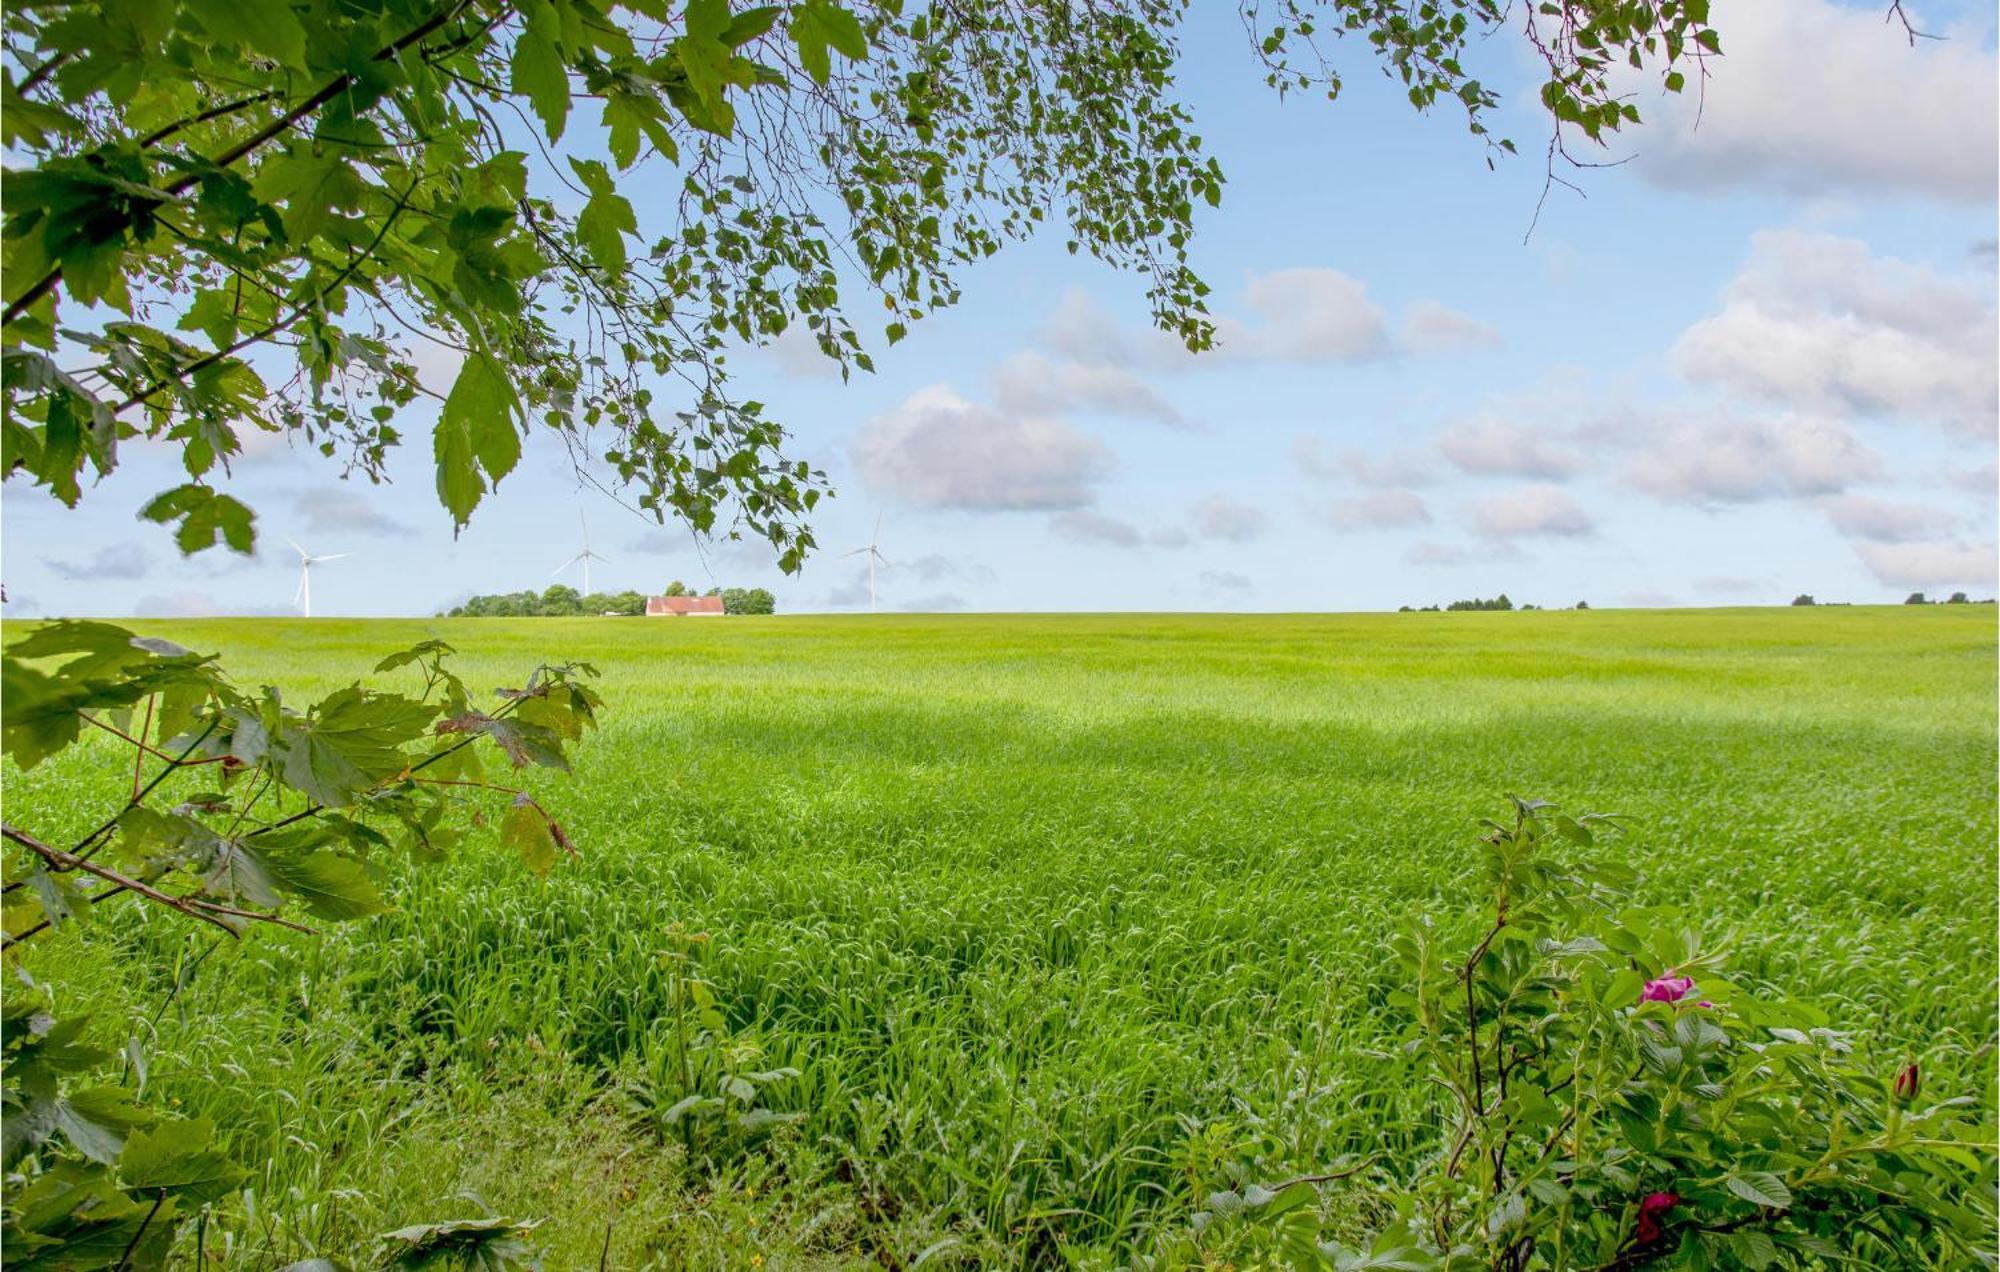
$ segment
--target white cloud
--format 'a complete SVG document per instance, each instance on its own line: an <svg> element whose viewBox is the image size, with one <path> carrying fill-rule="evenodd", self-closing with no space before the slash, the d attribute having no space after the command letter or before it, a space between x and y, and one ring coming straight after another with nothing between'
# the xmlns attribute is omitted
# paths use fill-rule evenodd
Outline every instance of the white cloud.
<svg viewBox="0 0 2000 1272"><path fill-rule="evenodd" d="M1433 300L1421 299L1404 306L1402 341L1407 350L1418 353L1441 353L1500 348L1504 342L1498 328Z"/></svg>
<svg viewBox="0 0 2000 1272"><path fill-rule="evenodd" d="M1412 546L1405 559L1411 564L1430 566L1456 566L1520 560L1522 553L1509 543L1495 543L1468 547L1424 540Z"/></svg>
<svg viewBox="0 0 2000 1272"><path fill-rule="evenodd" d="M919 581L927 584L949 579L980 583L992 582L996 576L991 568L979 562L959 559L934 553L903 560L897 560L884 568L885 573L908 572Z"/></svg>
<svg viewBox="0 0 2000 1272"><path fill-rule="evenodd" d="M351 488L317 488L302 492L295 500L294 511L303 521L303 534L316 536L341 535L353 533L406 537L415 533L410 527L387 516L365 496ZM323 550L314 545L313 551Z"/></svg>
<svg viewBox="0 0 2000 1272"><path fill-rule="evenodd" d="M1141 530L1127 522L1088 510L1078 510L1059 513L1050 518L1050 530L1062 537L1079 543L1107 545L1125 548L1137 548L1145 543L1145 535Z"/></svg>
<svg viewBox="0 0 2000 1272"><path fill-rule="evenodd" d="M1881 476L1882 459L1845 426L1831 421L1787 416L1775 419L1749 418L1695 419L1657 431L1631 463L1626 476L1633 485L1664 500L1703 503L1737 503L1777 497L1833 494L1852 484Z"/></svg>
<svg viewBox="0 0 2000 1272"><path fill-rule="evenodd" d="M820 347L817 335L804 321L793 323L781 334L764 347L764 351L789 375L809 379L838 379L841 373L841 363L825 355Z"/></svg>
<svg viewBox="0 0 2000 1272"><path fill-rule="evenodd" d="M1238 572L1222 570L1203 570L1199 576L1200 583L1213 590L1241 592L1251 590L1254 582L1248 577Z"/></svg>
<svg viewBox="0 0 2000 1272"><path fill-rule="evenodd" d="M1995 412L1996 342L2000 338L1988 287L1940 275L1929 267L1874 255L1864 242L1823 234L1784 230L1761 232L1753 240L1750 260L1727 288L1721 310L1689 327L1672 350L1677 369L1691 381L1715 385L1743 397L1806 409L1910 417L1971 435L1990 432Z"/></svg>
<svg viewBox="0 0 2000 1272"><path fill-rule="evenodd" d="M1935 537L1952 529L1957 519L1931 506L1882 500L1855 494L1827 498L1820 505L1836 530L1845 537L1885 543L1908 543Z"/></svg>
<svg viewBox="0 0 2000 1272"><path fill-rule="evenodd" d="M80 562L66 562L52 558L46 559L46 564L60 577L76 581L134 580L145 577L151 569L152 561L150 554L137 543L117 543L101 548L89 558Z"/></svg>
<svg viewBox="0 0 2000 1272"><path fill-rule="evenodd" d="M864 482L876 492L917 506L979 510L1059 510L1083 507L1093 499L1095 484L1110 472L1113 457L1107 448L1057 417L1014 414L966 400L947 385L934 385L916 391L892 410L867 422L852 447L852 458Z"/></svg>
<svg viewBox="0 0 2000 1272"><path fill-rule="evenodd" d="M1472 506L1473 524L1484 535L1496 538L1536 537L1575 537L1590 534L1594 528L1594 521L1561 487L1544 484L1524 487L1483 498Z"/></svg>
<svg viewBox="0 0 2000 1272"><path fill-rule="evenodd" d="M1327 509L1327 519L1336 528L1343 530L1365 530L1409 526L1427 523L1432 519L1423 499L1412 490L1393 488L1336 500Z"/></svg>
<svg viewBox="0 0 2000 1272"><path fill-rule="evenodd" d="M1969 30L1943 41L1918 40L1913 49L1898 24L1884 21L1884 6L1849 7L1826 0L1734 0L1714 7L1724 55L1710 60L1711 77L1703 85L1692 73L1685 93L1642 103L1649 120L1638 137L1638 170L1648 181L1671 188L1722 191L1751 186L1807 195L1905 193L1980 204L1993 198L1996 176L1995 66L1988 39Z"/></svg>
<svg viewBox="0 0 2000 1272"><path fill-rule="evenodd" d="M1219 495L1211 495L1199 501L1192 511L1190 522L1193 532L1201 538L1239 543L1248 541L1262 533L1267 521L1264 512L1256 506Z"/></svg>
<svg viewBox="0 0 2000 1272"><path fill-rule="evenodd" d="M1179 412L1131 370L1116 365L1053 360L1033 351L1022 351L1005 360L991 372L990 380L994 403L1004 411L1032 415L1058 413L1071 408L1082 408L1147 419L1176 427L1186 424Z"/></svg>
<svg viewBox="0 0 2000 1272"><path fill-rule="evenodd" d="M1584 454L1562 438L1547 422L1521 423L1485 413L1451 426L1438 435L1436 445L1439 453L1461 471L1477 475L1505 475L1550 480L1564 479L1582 471L1589 464Z"/></svg>
<svg viewBox="0 0 2000 1272"><path fill-rule="evenodd" d="M1386 311L1369 297L1364 283L1338 271L1324 268L1289 268L1251 276L1243 291L1244 305L1262 320L1254 326L1226 318L1218 320L1218 349L1227 355L1249 359L1309 363L1357 361L1387 354L1390 346Z"/></svg>
<svg viewBox="0 0 2000 1272"><path fill-rule="evenodd" d="M1993 544L1970 544L1953 541L1914 542L1861 542L1855 543L1856 554L1878 579L1891 586L1916 588L1955 585L1992 592L1996 573L1996 552Z"/></svg>
<svg viewBox="0 0 2000 1272"><path fill-rule="evenodd" d="M1290 451L1295 462L1307 475L1328 480L1343 480L1367 487L1410 487L1428 484L1435 476L1435 464L1420 451L1400 450L1375 454L1352 448L1334 452L1319 438L1302 434L1294 438Z"/></svg>
<svg viewBox="0 0 2000 1272"><path fill-rule="evenodd" d="M1043 342L1054 352L1071 361L1112 365L1129 365L1133 359L1132 347L1125 340L1119 322L1080 287L1072 286L1067 289L1041 333Z"/></svg>

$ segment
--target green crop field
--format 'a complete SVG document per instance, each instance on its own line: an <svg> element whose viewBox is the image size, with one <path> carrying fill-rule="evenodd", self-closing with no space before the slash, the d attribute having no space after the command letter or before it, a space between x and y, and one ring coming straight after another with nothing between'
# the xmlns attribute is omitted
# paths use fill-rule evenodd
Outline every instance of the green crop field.
<svg viewBox="0 0 2000 1272"><path fill-rule="evenodd" d="M1809 997L1884 1066L1920 1057L1928 1094L1967 1096L1992 1117L1995 1079L1995 610L1982 605L1919 608L1375 615L180 622L135 625L224 659L239 684L279 683L301 702L427 634L452 641L475 688L509 683L541 658L586 658L602 669L603 727L580 745L574 778L528 777L579 849L543 879L478 835L443 870L390 874L395 912L309 936L260 927L239 944L151 907L32 947L25 968L65 967L66 1008L113 1046L142 1037L147 1099L214 1118L253 1179L180 1240L188 1261L264 1270L318 1254L364 1265L379 1232L482 1210L543 1222L533 1235L548 1268L1029 1265L1140 1253L1188 1223L1226 1155L1279 1179L1367 1159L1393 1173L1438 1150L1433 1097L1403 1053L1392 936L1425 917L1455 930L1477 900L1475 824L1513 792L1626 816L1629 831L1592 849L1638 868L1642 901L1672 906L1727 948L1739 982ZM130 782L130 754L94 744L7 779L8 820L65 843L117 809ZM750 1085L775 1118L751 1132L667 1120L690 1083L789 1069ZM1324 1194L1329 1231L1376 1223L1365 1174ZM690 1057L690 973L712 983L724 1037Z"/></svg>

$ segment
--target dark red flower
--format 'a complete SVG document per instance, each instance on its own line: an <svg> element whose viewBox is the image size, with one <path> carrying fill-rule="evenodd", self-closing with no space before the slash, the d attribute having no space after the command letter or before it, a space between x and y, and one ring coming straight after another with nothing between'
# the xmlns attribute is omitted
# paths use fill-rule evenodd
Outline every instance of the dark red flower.
<svg viewBox="0 0 2000 1272"><path fill-rule="evenodd" d="M1635 1236L1640 1244L1651 1244L1660 1240L1664 1234L1659 1219L1683 1202L1681 1198L1673 1192L1662 1191L1651 1193L1641 1200Z"/></svg>

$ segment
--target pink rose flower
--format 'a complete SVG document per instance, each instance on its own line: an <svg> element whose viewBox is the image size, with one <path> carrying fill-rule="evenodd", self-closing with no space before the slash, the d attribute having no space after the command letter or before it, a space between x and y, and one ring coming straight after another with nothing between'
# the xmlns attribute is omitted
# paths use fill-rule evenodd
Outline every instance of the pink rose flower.
<svg viewBox="0 0 2000 1272"><path fill-rule="evenodd" d="M1695 982L1690 978L1683 976L1670 976L1650 980L1643 986L1640 998L1641 1002L1677 1002L1693 990Z"/></svg>

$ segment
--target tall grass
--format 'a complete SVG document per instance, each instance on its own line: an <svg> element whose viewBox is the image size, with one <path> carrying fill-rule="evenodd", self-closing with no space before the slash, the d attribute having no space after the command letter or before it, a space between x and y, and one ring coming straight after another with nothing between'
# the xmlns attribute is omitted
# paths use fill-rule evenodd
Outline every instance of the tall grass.
<svg viewBox="0 0 2000 1272"><path fill-rule="evenodd" d="M236 947L138 910L34 953L28 970L58 958L105 1039L146 1038L148 1096L215 1116L240 1156L270 1163L205 1229L211 1263L268 1269L311 1253L365 1260L376 1232L486 1207L548 1222L536 1233L552 1268L965 1263L1024 1266L1145 1249L1155 1230L1185 1223L1213 1160L1233 1153L1280 1178L1371 1152L1406 1167L1435 1146L1434 1103L1401 1059L1390 935L1421 916L1453 924L1467 903L1470 826L1507 790L1626 815L1636 832L1610 846L1646 873L1642 894L1733 940L1741 975L1817 999L1884 1056L1921 1055L1928 1089L1994 1103L1995 627L1987 607L1899 609L1362 616L218 622L144 625L196 649L221 651L240 680L324 690L427 633L458 644L469 684L497 684L541 656L588 658L604 669L605 729L583 745L575 780L537 786L584 853L544 881L484 844L401 887L394 914L314 938L261 930ZM746 1055L801 1071L759 1097L797 1120L761 1135L664 1133L630 1112L632 1092L679 1095L669 951L681 932L710 934L695 956ZM111 751L85 751L6 782L10 817L57 836L99 818L119 786ZM1358 1188L1329 1203L1359 1229L1371 1203Z"/></svg>

